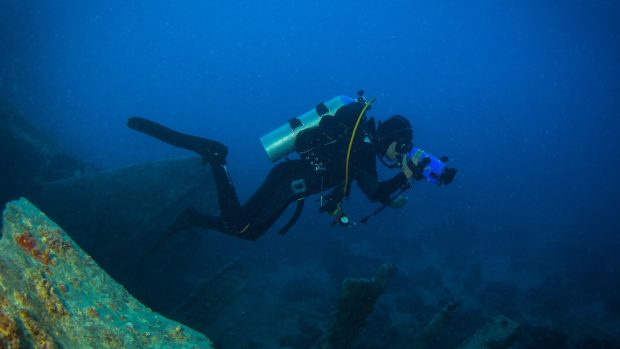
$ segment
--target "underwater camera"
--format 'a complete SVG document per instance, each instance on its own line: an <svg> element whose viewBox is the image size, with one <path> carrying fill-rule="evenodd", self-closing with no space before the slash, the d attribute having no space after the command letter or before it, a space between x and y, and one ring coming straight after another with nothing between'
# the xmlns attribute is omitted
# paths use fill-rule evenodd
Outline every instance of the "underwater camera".
<svg viewBox="0 0 620 349"><path fill-rule="evenodd" d="M416 166L421 162L427 162L427 163L422 172L423 178L429 182L437 185L448 184L453 180L455 175L456 175L457 169L453 168L449 168L445 165L449 158L445 156L438 158L418 148L413 147L407 156L407 161L411 161Z"/></svg>

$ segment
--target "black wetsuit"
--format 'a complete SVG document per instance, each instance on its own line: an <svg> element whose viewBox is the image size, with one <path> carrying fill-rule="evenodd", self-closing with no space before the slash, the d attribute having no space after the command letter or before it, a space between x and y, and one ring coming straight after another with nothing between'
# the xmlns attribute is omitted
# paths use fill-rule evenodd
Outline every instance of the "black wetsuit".
<svg viewBox="0 0 620 349"><path fill-rule="evenodd" d="M172 145L197 152L211 166L216 184L221 216L209 216L201 214L190 208L185 211L177 220L187 220L192 226L215 230L249 240L256 240L270 228L291 203L301 200L310 195L331 189L331 193L326 196L327 205L322 207L321 211L333 211L328 205L340 202L343 196L345 173L346 154L349 142L352 126L362 110L363 104L354 102L340 108L334 116L323 116L319 128L335 130L343 137L332 137L330 141L302 152L299 159L282 161L271 170L262 184L246 203L241 205L227 170L225 161L226 147L217 142L198 137L180 133L146 119L134 117L129 119L128 126L141 132L148 134ZM391 200L390 196L396 191L407 184L408 180L402 172L386 181L379 182L377 178L376 155L376 146L372 143L373 131L362 126L356 132L349 162L349 182L356 182L370 201L386 203ZM298 136L298 141L303 138Z"/></svg>
<svg viewBox="0 0 620 349"><path fill-rule="evenodd" d="M254 240L263 235L275 222L291 203L332 188L327 200L341 200L345 176L346 151L348 147L348 142L335 142L331 145L321 147L300 155L300 159L288 160L279 163L271 170L262 184L244 205L240 205L239 201L225 165L216 163L211 165L217 187L221 216L204 216L192 210L189 218L192 225L203 228L216 230L245 239ZM361 129L357 134L352 150L349 167L350 181L355 181L371 202L388 203L392 194L407 184L407 177L401 172L387 181L378 181L376 162L376 151L371 139L372 135ZM339 109L336 117L341 119L341 113L356 117L361 113L362 104L353 103Z"/></svg>

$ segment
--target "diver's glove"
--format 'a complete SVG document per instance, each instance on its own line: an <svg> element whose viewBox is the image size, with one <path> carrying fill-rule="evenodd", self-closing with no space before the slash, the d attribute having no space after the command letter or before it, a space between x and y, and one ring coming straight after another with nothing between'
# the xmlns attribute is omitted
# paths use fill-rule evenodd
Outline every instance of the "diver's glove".
<svg viewBox="0 0 620 349"><path fill-rule="evenodd" d="M398 195L398 196L389 202L387 204L388 207L397 209L399 208L403 208L406 204L408 202L408 198L404 196L400 195Z"/></svg>
<svg viewBox="0 0 620 349"><path fill-rule="evenodd" d="M412 178L418 181L423 180L425 179L424 174L425 167L429 164L430 164L431 160L428 156L419 161L417 165L414 163L412 159L407 160L407 165L409 169L413 172Z"/></svg>

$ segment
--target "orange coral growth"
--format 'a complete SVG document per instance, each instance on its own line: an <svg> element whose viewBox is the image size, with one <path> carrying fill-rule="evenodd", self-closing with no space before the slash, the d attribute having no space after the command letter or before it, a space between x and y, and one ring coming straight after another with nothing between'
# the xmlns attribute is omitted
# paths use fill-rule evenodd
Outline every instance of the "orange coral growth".
<svg viewBox="0 0 620 349"><path fill-rule="evenodd" d="M16 322L12 319L0 312L0 347L4 347L5 344L7 348L20 348L20 341L18 329Z"/></svg>
<svg viewBox="0 0 620 349"><path fill-rule="evenodd" d="M21 319L26 328L35 339L35 348L58 349L58 345L54 342L53 338L49 335L27 311L21 310L19 313Z"/></svg>
<svg viewBox="0 0 620 349"><path fill-rule="evenodd" d="M48 231L47 230L42 233L46 240L45 242L48 248L55 252L57 255L62 256L69 250L72 248L71 243L62 239L62 235L60 231L56 230Z"/></svg>
<svg viewBox="0 0 620 349"><path fill-rule="evenodd" d="M114 311L119 311L119 309L118 305L114 302L110 302L109 304L108 302L108 308Z"/></svg>
<svg viewBox="0 0 620 349"><path fill-rule="evenodd" d="M168 335L169 337L174 339L178 341L183 340L186 338L184 331L183 333L183 328L180 326L178 325L172 329L169 330Z"/></svg>
<svg viewBox="0 0 620 349"><path fill-rule="evenodd" d="M37 242L36 240L29 231L25 230L22 234L15 236L14 239L19 246L26 252L31 254L33 258L46 265L46 266L50 264L51 258L50 251L45 249L41 247L37 247Z"/></svg>
<svg viewBox="0 0 620 349"><path fill-rule="evenodd" d="M36 290L39 297L44 302L47 309L50 314L53 314L61 317L69 315L64 305L57 295L55 290L47 279L43 278L36 282Z"/></svg>
<svg viewBox="0 0 620 349"><path fill-rule="evenodd" d="M37 260L42 263L46 265L49 265L51 258L49 250L44 250L40 248L33 248L31 252L32 256Z"/></svg>
<svg viewBox="0 0 620 349"><path fill-rule="evenodd" d="M29 231L25 230L22 234L15 236L14 239L19 246L25 251L30 253L33 249L36 243L35 239L33 237L30 233Z"/></svg>
<svg viewBox="0 0 620 349"><path fill-rule="evenodd" d="M23 306L30 305L30 301L28 297L27 293L23 293L16 290L13 291L13 296L15 300L21 304Z"/></svg>
<svg viewBox="0 0 620 349"><path fill-rule="evenodd" d="M67 287L65 283L60 282L57 286L58 289L62 295L65 295L67 291Z"/></svg>
<svg viewBox="0 0 620 349"><path fill-rule="evenodd" d="M100 317L98 311L93 307L91 307L87 309L87 315L92 318L98 318Z"/></svg>

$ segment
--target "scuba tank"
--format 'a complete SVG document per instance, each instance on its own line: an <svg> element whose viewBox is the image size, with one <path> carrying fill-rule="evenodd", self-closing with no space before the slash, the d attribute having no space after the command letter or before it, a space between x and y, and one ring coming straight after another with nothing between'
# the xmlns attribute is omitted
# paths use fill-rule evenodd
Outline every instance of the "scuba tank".
<svg viewBox="0 0 620 349"><path fill-rule="evenodd" d="M298 116L291 119L286 123L266 134L260 138L262 144L268 156L273 163L295 151L295 143L297 135L302 131L318 126L321 119L324 115L335 115L336 111L343 106L355 101L355 99L342 95L333 98Z"/></svg>

